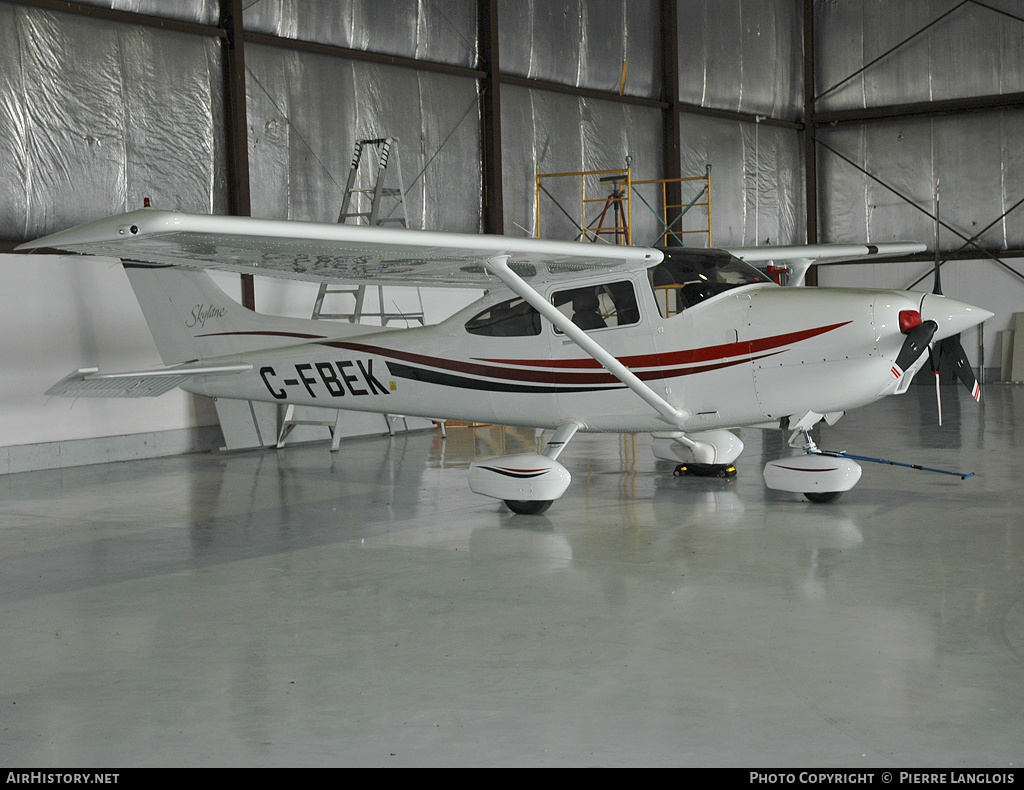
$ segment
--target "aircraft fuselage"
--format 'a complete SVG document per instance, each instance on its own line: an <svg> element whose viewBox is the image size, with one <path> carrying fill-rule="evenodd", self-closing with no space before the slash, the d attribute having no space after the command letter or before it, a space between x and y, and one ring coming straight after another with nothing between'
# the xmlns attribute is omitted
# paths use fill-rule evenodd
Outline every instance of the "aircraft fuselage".
<svg viewBox="0 0 1024 790"><path fill-rule="evenodd" d="M690 431L771 423L810 412L829 414L856 408L895 391L901 382L892 365L905 339L899 328L900 311L927 311L939 298L911 292L813 288L787 289L762 282L723 291L674 314L662 316L644 272L627 280L636 292L639 318L631 314L623 324L594 329L588 333L673 406L683 410L684 422L674 427ZM487 296L438 325L330 338L232 356L253 366L250 373L196 382L189 388L206 395L335 408L550 428L574 419L592 431L660 431L667 422L639 401L634 393L547 322L536 317L527 333L489 335L468 331L475 317L508 300L509 294L503 290ZM216 332L216 315L207 318L203 333ZM322 335L342 325L315 322ZM548 288L548 298L567 290L564 283ZM954 308L954 315L964 306L946 299ZM956 318L946 314L947 330Z"/></svg>

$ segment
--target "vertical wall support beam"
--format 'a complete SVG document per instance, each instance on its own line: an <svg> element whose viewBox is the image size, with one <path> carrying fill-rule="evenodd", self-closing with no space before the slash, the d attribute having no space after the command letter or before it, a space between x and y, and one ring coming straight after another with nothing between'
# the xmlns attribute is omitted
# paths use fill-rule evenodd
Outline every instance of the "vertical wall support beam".
<svg viewBox="0 0 1024 790"><path fill-rule="evenodd" d="M220 0L220 18L219 25L226 33L223 46L224 92L226 135L228 191L228 209L230 214L237 216L251 216L247 128L246 92L242 14L242 0ZM241 275L242 304L249 309L255 309L254 280L253 275Z"/></svg>
<svg viewBox="0 0 1024 790"><path fill-rule="evenodd" d="M501 89L498 26L498 0L478 0L478 67L485 73L480 83L482 157L482 196L483 232L493 234L504 234L501 144Z"/></svg>
<svg viewBox="0 0 1024 790"><path fill-rule="evenodd" d="M660 0L661 36L660 46L661 64L661 99L666 105L663 111L663 179L682 178L680 105L679 96L678 23L677 0ZM674 205L682 205L681 183L671 180L666 186L666 203ZM681 231L681 222L677 221L671 229L677 233Z"/></svg>
<svg viewBox="0 0 1024 790"><path fill-rule="evenodd" d="M815 81L816 77L814 43L814 17L813 0L804 0L803 5L804 16L803 25L804 105L804 127L803 131L807 244L818 244L818 197L816 168L815 115ZM812 266L805 281L810 285L817 285L817 268Z"/></svg>

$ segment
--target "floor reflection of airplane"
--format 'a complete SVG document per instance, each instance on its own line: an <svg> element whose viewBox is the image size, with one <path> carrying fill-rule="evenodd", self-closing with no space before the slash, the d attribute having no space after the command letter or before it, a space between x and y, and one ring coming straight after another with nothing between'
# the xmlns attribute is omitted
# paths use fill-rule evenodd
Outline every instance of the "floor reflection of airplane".
<svg viewBox="0 0 1024 790"><path fill-rule="evenodd" d="M928 345L979 323L991 313L938 295L899 291L779 287L759 271L725 250L659 249L508 237L198 215L145 209L83 225L22 245L19 250L44 248L121 258L166 367L120 374L81 368L54 386L48 394L125 397L154 396L176 387L208 396L528 426L552 431L543 453L522 453L473 463L468 476L472 491L502 500L517 513L540 513L565 492L571 476L557 458L576 431L656 433L655 452L701 473L728 474L744 446L730 429L748 425L790 431L792 447L814 448L808 431L822 419L832 424L846 411L906 390L914 373L926 362ZM229 300L201 268L262 274L314 281L487 288L482 299L435 326L395 329L258 315ZM861 469L849 459L809 455L770 462L764 470L768 486L825 501L856 484ZM919 252L923 244L894 243L776 248L769 257L778 262ZM763 260L765 256L745 249L738 254Z"/></svg>

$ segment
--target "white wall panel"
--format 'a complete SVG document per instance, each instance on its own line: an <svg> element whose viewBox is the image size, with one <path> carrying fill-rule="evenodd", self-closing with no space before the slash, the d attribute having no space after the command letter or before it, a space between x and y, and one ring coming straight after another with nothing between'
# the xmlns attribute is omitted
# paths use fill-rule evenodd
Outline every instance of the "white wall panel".
<svg viewBox="0 0 1024 790"><path fill-rule="evenodd" d="M0 260L0 331L6 340L0 346L0 447L7 446L161 431L216 424L216 417L208 400L176 390L154 399L111 399L44 397L42 393L66 375L80 367L96 366L111 371L149 368L162 364L120 262L112 259L34 255L1 255Z"/></svg>

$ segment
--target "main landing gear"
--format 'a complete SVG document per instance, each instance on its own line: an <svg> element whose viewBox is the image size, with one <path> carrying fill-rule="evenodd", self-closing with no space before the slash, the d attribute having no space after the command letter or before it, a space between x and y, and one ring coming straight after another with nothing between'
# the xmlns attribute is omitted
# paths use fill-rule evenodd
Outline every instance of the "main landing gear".
<svg viewBox="0 0 1024 790"><path fill-rule="evenodd" d="M736 467L732 464L713 464L687 463L685 464L679 464L673 471L673 476L678 477L686 475L700 477L725 478L734 478L737 474Z"/></svg>
<svg viewBox="0 0 1024 790"><path fill-rule="evenodd" d="M556 460L567 443L583 425L577 422L569 422L559 426L548 441L544 453L525 453L473 461L470 466L469 483L471 490L479 494L502 500L513 513L521 515L538 515L546 512L556 498L561 497L571 481L571 476L566 468Z"/></svg>
<svg viewBox="0 0 1024 790"><path fill-rule="evenodd" d="M511 500L507 499L503 502L513 513L523 515L539 515L547 511L552 504L554 500Z"/></svg>

